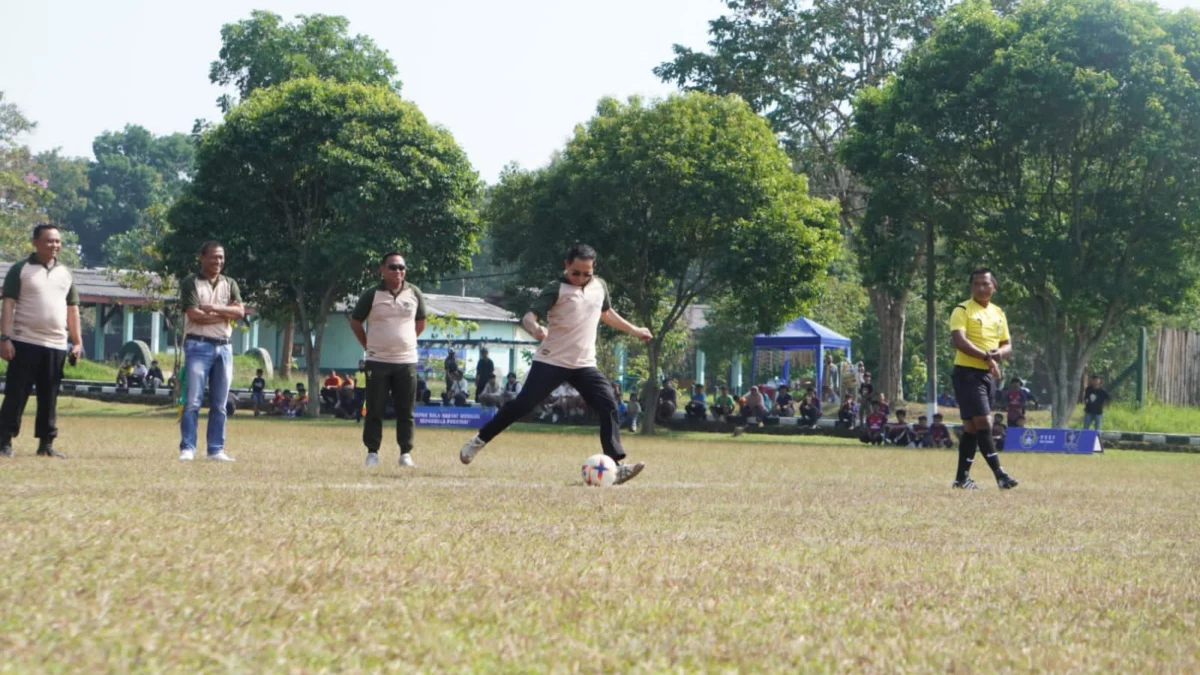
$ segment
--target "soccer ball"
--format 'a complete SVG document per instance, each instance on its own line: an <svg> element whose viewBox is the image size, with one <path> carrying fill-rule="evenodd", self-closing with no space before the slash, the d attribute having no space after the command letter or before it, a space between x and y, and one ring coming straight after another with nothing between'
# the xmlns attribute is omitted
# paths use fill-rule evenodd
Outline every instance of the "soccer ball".
<svg viewBox="0 0 1200 675"><path fill-rule="evenodd" d="M584 484L588 486L601 487L609 487L613 485L616 478L617 468L616 463L609 457L603 454L597 454L588 458L584 463L581 471Z"/></svg>

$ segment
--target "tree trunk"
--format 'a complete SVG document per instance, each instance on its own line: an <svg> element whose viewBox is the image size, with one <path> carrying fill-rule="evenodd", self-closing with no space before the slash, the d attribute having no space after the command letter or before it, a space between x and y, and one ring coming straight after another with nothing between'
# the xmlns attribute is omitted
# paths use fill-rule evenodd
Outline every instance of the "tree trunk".
<svg viewBox="0 0 1200 675"><path fill-rule="evenodd" d="M1110 332L1112 323L1111 317L1094 333L1081 327L1069 331L1066 321L1056 317L1042 320L1042 325L1051 327L1044 334L1044 358L1048 367L1052 412L1052 428L1066 428L1074 409L1080 400L1084 374L1091 357ZM1044 318L1052 315L1048 312L1042 312Z"/></svg>
<svg viewBox="0 0 1200 675"><path fill-rule="evenodd" d="M641 435L651 435L655 434L657 407L657 398L659 391L658 377L661 342L661 336L651 339L647 344L649 364L649 375L642 387L642 399L643 403Z"/></svg>
<svg viewBox="0 0 1200 675"><path fill-rule="evenodd" d="M306 361L305 368L308 384L309 403L306 417L319 417L321 413L321 401L320 392L322 383L320 376L320 356L323 338L324 316L319 316L310 320L303 308L299 308L298 327L303 338L302 349Z"/></svg>
<svg viewBox="0 0 1200 675"><path fill-rule="evenodd" d="M906 319L906 304L910 293L906 288L897 296L882 286L875 286L867 290L880 327L880 348L879 371L876 383L878 392L885 394L891 403L897 403L903 399L902 384L904 344L904 334Z"/></svg>
<svg viewBox="0 0 1200 675"><path fill-rule="evenodd" d="M281 354L279 368L279 374L282 379L287 380L291 380L291 367L293 356L294 333L295 323L294 318L289 317L284 325Z"/></svg>

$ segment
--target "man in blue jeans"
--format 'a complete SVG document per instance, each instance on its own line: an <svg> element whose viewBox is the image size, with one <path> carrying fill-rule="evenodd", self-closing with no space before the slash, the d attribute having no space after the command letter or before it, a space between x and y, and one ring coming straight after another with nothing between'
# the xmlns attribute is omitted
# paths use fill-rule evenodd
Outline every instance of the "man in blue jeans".
<svg viewBox="0 0 1200 675"><path fill-rule="evenodd" d="M201 273L187 276L180 282L180 299L185 312L185 336L184 343L187 392L181 419L180 461L191 461L195 458L199 413L207 385L209 396L209 416L207 430L207 456L210 461L234 462L225 452L226 403L229 395L233 371L231 340L233 322L245 316L239 288L234 280L221 274L225 263L225 251L220 243L210 240L202 246L199 254Z"/></svg>

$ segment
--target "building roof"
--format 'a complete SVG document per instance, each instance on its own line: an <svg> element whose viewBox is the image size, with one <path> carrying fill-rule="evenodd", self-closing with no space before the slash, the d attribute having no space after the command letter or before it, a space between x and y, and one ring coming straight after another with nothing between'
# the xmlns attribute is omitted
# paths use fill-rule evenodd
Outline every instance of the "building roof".
<svg viewBox="0 0 1200 675"><path fill-rule="evenodd" d="M503 308L487 303L484 299L475 297L431 294L424 294L427 312L440 316L453 315L462 320L503 322L508 323L519 323L520 319L513 313Z"/></svg>
<svg viewBox="0 0 1200 675"><path fill-rule="evenodd" d="M163 299L175 299L177 295L173 293L165 297L151 293L152 299L141 291L121 286L115 277L121 271L102 268L83 268L81 269L72 269L76 287L82 304L115 304L137 306L146 306ZM13 263L9 262L0 262L0 277L6 275Z"/></svg>

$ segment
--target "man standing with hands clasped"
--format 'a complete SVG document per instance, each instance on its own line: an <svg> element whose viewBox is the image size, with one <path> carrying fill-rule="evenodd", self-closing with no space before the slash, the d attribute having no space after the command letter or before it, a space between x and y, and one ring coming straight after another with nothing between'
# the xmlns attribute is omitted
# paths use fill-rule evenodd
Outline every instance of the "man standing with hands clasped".
<svg viewBox="0 0 1200 675"><path fill-rule="evenodd" d="M382 426L388 398L392 400L396 414L396 436L400 451L399 465L407 467L415 466L411 454L414 447L414 409L416 400L418 353L417 339L426 327L426 311L424 297L418 288L406 282L406 261L398 252L389 252L383 256L380 267L381 283L361 294L351 314L350 328L366 352L365 371L367 375L366 414L363 431L363 442L367 449L366 467L378 466L378 453L382 440Z"/></svg>
<svg viewBox="0 0 1200 675"><path fill-rule="evenodd" d="M71 271L57 260L62 241L60 231L50 223L41 223L34 228L32 239L35 250L29 257L12 265L4 279L2 313L0 317L0 357L9 362L4 400L0 410L0 457L12 457L12 438L19 434L21 421L31 388L37 387L37 412L35 422L35 437L39 439L38 456L66 459L52 447L57 434L56 409L58 391L68 350L73 360L81 355L80 302Z"/></svg>
<svg viewBox="0 0 1200 675"><path fill-rule="evenodd" d="M644 463L622 464L626 454L620 442L618 407L610 381L596 366L596 344L598 323L602 321L611 327L646 341L653 337L649 329L632 325L612 309L606 283L594 274L596 251L589 246L577 245L568 252L561 277L543 289L523 318L522 325L536 339L541 341L525 383L515 399L504 406L460 451L460 460L467 465L493 439L513 423L527 415L564 381L574 387L600 419L602 450L618 464L616 484L627 482L643 471Z"/></svg>
<svg viewBox="0 0 1200 675"><path fill-rule="evenodd" d="M1001 377L999 362L1012 354L1011 336L1005 313L990 301L996 289L995 275L986 267L972 272L969 278L972 298L954 308L950 318L951 340L956 350L955 364L952 374L952 382L963 422L963 431L960 441L957 473L952 488L978 489L968 475L977 449L981 450L1001 489L1017 488L1018 481L1009 476L1001 466L993 441L990 405Z"/></svg>
<svg viewBox="0 0 1200 675"><path fill-rule="evenodd" d="M180 283L180 300L185 312L185 334L184 345L186 377L186 397L181 419L180 461L194 461L198 432L199 413L207 385L209 392L209 409L207 431L207 456L210 461L231 462L235 461L224 452L228 400L233 372L231 339L233 322L243 318L245 313L239 288L234 280L222 274L225 263L224 247L219 242L210 241L203 244L199 253L201 272L185 277Z"/></svg>

